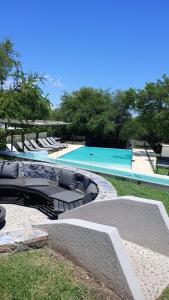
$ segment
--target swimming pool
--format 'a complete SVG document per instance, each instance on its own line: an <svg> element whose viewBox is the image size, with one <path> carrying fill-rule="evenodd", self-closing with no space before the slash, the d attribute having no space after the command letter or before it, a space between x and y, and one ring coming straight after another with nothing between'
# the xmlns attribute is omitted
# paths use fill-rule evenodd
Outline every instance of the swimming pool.
<svg viewBox="0 0 169 300"><path fill-rule="evenodd" d="M99 173L106 174L129 179L136 180L136 181L150 183L167 187L169 187L169 177L162 175L148 175L141 173L136 173L132 171L131 164L132 152L121 152L126 154L121 157L118 153L116 159L119 159L120 167L116 165L116 162L114 162L114 166L110 162L109 164L107 160L110 155L109 150L108 152L104 152L106 157L104 157L104 165L101 161L99 164L99 155L95 153L94 155L89 155L93 153L94 148L91 147L89 152L90 152L88 156L89 160L87 160L83 155L83 159L78 158L77 154L79 149L73 151L68 154L66 154L57 159L50 158L48 155L48 152L31 152L23 153L11 151L0 151L1 154L4 155L16 157L25 159L30 160L45 162L55 164L60 164L77 167L91 171ZM71 160L72 154L74 159ZM93 160L95 155L95 161ZM103 158L103 155L100 157ZM114 161L112 157L112 161ZM125 150L128 151L130 150Z"/></svg>
<svg viewBox="0 0 169 300"><path fill-rule="evenodd" d="M112 148L108 148L90 147L84 146L80 148L79 148L64 155L59 157L58 161L62 163L66 163L70 162L73 163L77 163L81 165L89 165L111 169L131 169L132 165L132 151L130 150Z"/></svg>

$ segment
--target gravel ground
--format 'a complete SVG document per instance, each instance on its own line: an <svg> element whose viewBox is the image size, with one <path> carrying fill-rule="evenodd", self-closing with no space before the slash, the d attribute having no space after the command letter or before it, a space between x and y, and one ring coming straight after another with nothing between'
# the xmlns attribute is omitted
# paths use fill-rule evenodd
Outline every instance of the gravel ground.
<svg viewBox="0 0 169 300"><path fill-rule="evenodd" d="M38 223L40 221L46 220L48 219L47 216L42 213L36 209L22 206L10 204L3 204L0 206L3 206L6 210L6 223L4 227L0 230L0 234L1 233L5 231L21 228L26 227L24 226L29 226L34 223Z"/></svg>

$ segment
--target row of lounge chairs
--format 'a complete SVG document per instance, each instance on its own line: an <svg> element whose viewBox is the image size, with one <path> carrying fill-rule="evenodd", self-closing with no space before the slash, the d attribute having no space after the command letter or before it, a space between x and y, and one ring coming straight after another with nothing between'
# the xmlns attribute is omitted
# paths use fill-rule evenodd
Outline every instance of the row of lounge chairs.
<svg viewBox="0 0 169 300"><path fill-rule="evenodd" d="M16 148L14 145L12 149L11 143L6 145L9 151L10 150L17 151L17 149L21 151L27 152L32 151L36 152L37 151L47 151L51 152L54 151L58 151L68 147L68 145L63 143L60 143L60 141L56 141L53 137L48 137L44 138L38 138L38 141L36 141L32 139L28 141L29 140L25 140L24 143L24 144L21 142L17 142L16 144Z"/></svg>

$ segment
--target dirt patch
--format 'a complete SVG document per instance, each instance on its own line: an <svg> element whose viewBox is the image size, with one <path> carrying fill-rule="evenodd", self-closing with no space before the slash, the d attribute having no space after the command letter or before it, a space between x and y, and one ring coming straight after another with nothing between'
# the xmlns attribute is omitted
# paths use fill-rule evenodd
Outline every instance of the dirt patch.
<svg viewBox="0 0 169 300"><path fill-rule="evenodd" d="M89 289L92 291L93 299L100 300L121 300L122 298L117 295L111 290L106 287L103 283L97 280L88 272L82 268L78 266L73 262L69 260L61 254L52 250L48 248L47 249L47 250L50 256L54 257L56 260L57 261L62 262L71 270L74 275L75 280L84 285ZM90 299L85 299L88 300Z"/></svg>

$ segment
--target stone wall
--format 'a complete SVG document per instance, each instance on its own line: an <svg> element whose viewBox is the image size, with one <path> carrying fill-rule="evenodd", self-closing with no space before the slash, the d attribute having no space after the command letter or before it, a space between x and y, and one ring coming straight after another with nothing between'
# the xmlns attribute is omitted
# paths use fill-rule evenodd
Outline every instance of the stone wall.
<svg viewBox="0 0 169 300"><path fill-rule="evenodd" d="M111 201L99 202L94 202L89 204L64 213L59 216L59 219L80 219L97 223L115 227L118 229L120 234L122 238L147 248L165 255L169 255L169 219L165 209L162 202L153 200L129 196L117 198Z"/></svg>
<svg viewBox="0 0 169 300"><path fill-rule="evenodd" d="M44 230L48 233L48 239L50 248L60 252L79 265L83 267L88 271L95 276L96 279L103 282L119 296L123 299L134 300L143 300L144 298L141 290L129 261L128 257L120 236L116 228L79 220L62 220L60 221L55 221L42 224L36 225L39 229Z"/></svg>

